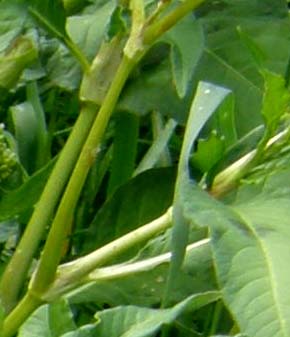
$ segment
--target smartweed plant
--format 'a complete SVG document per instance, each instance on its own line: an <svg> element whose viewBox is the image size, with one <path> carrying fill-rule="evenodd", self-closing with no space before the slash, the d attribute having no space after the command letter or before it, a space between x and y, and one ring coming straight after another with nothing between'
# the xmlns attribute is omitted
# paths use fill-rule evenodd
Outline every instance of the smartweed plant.
<svg viewBox="0 0 290 337"><path fill-rule="evenodd" d="M290 224L289 110L290 28L287 1L183 0L1 0L0 5L0 85L1 89L0 128L0 239L1 246L0 315L0 337L31 337L35 336L74 337L211 336L290 337L290 296L289 292Z"/></svg>

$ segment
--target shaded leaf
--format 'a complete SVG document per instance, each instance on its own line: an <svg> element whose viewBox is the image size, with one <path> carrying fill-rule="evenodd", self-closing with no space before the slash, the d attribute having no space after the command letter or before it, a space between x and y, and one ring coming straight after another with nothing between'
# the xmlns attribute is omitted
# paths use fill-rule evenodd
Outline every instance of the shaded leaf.
<svg viewBox="0 0 290 337"><path fill-rule="evenodd" d="M60 0L34 0L24 1L28 6L30 12L37 20L43 26L54 35L60 39L64 39L67 35L65 28L66 20L66 16L62 1Z"/></svg>
<svg viewBox="0 0 290 337"><path fill-rule="evenodd" d="M41 193L43 189L54 164L55 160L51 160L49 164L42 169L37 172L25 182L22 186L17 189L10 192L5 193L1 196L0 203L0 220L4 220L8 219L13 218L25 211L32 208L38 200Z"/></svg>
<svg viewBox="0 0 290 337"><path fill-rule="evenodd" d="M107 195L111 195L118 187L122 185L131 178L135 165L135 161L137 153L137 146L139 131L139 121L136 115L128 113L121 113L116 116L115 121L115 127L113 149L113 156L112 160L110 177L108 185Z"/></svg>
<svg viewBox="0 0 290 337"><path fill-rule="evenodd" d="M158 331L165 324L170 324L179 316L185 312L194 311L205 305L217 300L219 297L219 292L209 292L206 293L194 295L179 303L175 306L169 309L148 309L134 306L120 307L97 313L96 318L101 321L97 326L96 332L103 337L141 337L150 336Z"/></svg>
<svg viewBox="0 0 290 337"><path fill-rule="evenodd" d="M125 88L123 93L117 106L120 110L130 111L140 115L145 115L150 112L157 111L166 116L169 116L182 123L186 120L187 113L190 105L190 97L185 97L183 100L178 97L173 83L170 69L170 65L168 61L165 61L156 66L144 69L138 77L131 80Z"/></svg>
<svg viewBox="0 0 290 337"><path fill-rule="evenodd" d="M19 104L10 108L10 112L15 130L15 136L17 143L19 157L22 164L28 173L31 174L41 167L46 161L48 156L47 141L47 135L43 112L37 95L36 88L29 87L29 101Z"/></svg>
<svg viewBox="0 0 290 337"><path fill-rule="evenodd" d="M147 171L130 180L128 183L120 187L106 202L97 213L91 225L86 238L85 250L90 251L97 248L126 233L140 226L149 222L164 213L171 204L173 192L175 172L171 167L164 169L156 169Z"/></svg>
<svg viewBox="0 0 290 337"><path fill-rule="evenodd" d="M163 36L161 40L171 44L171 52L170 56L174 82L178 93L179 97L184 97L187 91L192 78L193 73L201 55L204 45L204 40L203 31L200 22L196 21L192 15L193 14L188 14L185 18L178 23Z"/></svg>
<svg viewBox="0 0 290 337"><path fill-rule="evenodd" d="M285 86L285 82L284 78L280 75L272 73L268 71L262 71L265 81L265 91L263 97L262 114L265 120L266 125L270 130L275 131L278 125L280 119L283 114L285 114L290 101L290 96L289 92Z"/></svg>

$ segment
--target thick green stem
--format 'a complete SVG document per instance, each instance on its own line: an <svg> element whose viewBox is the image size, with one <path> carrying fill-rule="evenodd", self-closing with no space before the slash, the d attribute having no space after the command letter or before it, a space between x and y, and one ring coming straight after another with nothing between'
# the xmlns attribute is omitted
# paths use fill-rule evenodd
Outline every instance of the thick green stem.
<svg viewBox="0 0 290 337"><path fill-rule="evenodd" d="M96 114L96 106L84 106L69 138L66 145L63 149L50 177L45 187L40 199L36 205L34 212L28 224L19 244L2 277L0 285L0 292L1 300L7 312L11 310L17 301L20 291L22 287L31 263L33 257L44 234L45 230L51 219L62 192L74 166L83 144L90 129Z"/></svg>
<svg viewBox="0 0 290 337"><path fill-rule="evenodd" d="M4 321L3 325L3 329L1 332L1 337L11 337L15 335L18 329L23 323L30 314L40 306L43 302L32 294L28 292L15 308Z"/></svg>
<svg viewBox="0 0 290 337"><path fill-rule="evenodd" d="M206 0L186 0L171 12L157 21L150 25L145 29L143 42L148 45L150 45L155 41L163 34L171 28L186 15L195 9Z"/></svg>
<svg viewBox="0 0 290 337"><path fill-rule="evenodd" d="M50 231L34 278L31 285L32 289L39 294L43 294L53 281L55 277L56 270L61 258L62 246L67 234L67 223L76 205L87 175L95 158L110 117L125 82L131 70L135 64L132 60L124 56L119 67L115 77L94 123L90 133L80 155L70 180L64 193Z"/></svg>

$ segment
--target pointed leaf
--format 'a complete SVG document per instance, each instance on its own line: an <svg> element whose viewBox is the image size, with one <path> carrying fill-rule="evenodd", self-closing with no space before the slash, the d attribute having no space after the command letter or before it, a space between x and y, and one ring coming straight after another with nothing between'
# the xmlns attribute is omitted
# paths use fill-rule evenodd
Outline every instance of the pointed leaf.
<svg viewBox="0 0 290 337"><path fill-rule="evenodd" d="M290 96L289 91L285 86L285 82L284 78L280 75L266 71L262 72L265 82L265 91L263 97L263 101L262 112L267 128L275 131L278 125L280 119L282 115L286 113L286 109L289 104L290 100Z"/></svg>
<svg viewBox="0 0 290 337"><path fill-rule="evenodd" d="M204 125L220 104L230 92L229 90L204 82L200 82L197 89L195 97L192 103L184 137L178 168L178 173L175 186L173 209L172 251L172 257L170 270L168 278L167 289L164 298L165 304L175 280L175 277L178 273L182 264L185 252L185 248L188 242L189 227L188 223L183 215L184 195L184 190L192 183L189 172L189 162L192 146L199 133Z"/></svg>

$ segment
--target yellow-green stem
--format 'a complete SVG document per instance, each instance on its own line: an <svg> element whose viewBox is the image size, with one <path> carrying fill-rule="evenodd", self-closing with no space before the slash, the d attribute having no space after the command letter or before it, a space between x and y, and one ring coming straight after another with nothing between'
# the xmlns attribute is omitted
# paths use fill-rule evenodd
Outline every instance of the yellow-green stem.
<svg viewBox="0 0 290 337"><path fill-rule="evenodd" d="M96 114L96 106L84 106L69 138L58 159L47 183L37 204L30 220L14 254L9 263L2 277L0 285L0 294L1 300L7 312L11 310L18 300L19 293L23 285L33 257L44 234L45 230L49 223L62 192L74 166L83 144L90 129Z"/></svg>
<svg viewBox="0 0 290 337"><path fill-rule="evenodd" d="M53 281L55 277L56 270L61 258L62 243L65 239L67 232L67 223L75 207L77 202L87 175L93 163L109 120L123 86L129 74L135 63L130 59L124 56L121 62L115 77L94 123L90 133L80 155L70 180L64 193L50 231L34 278L32 282L31 287L34 291L40 294L44 293Z"/></svg>
<svg viewBox="0 0 290 337"><path fill-rule="evenodd" d="M144 33L144 37L143 42L148 45L150 45L155 41L163 34L171 28L180 20L186 15L196 8L206 0L186 0L171 12L157 21L147 27Z"/></svg>
<svg viewBox="0 0 290 337"><path fill-rule="evenodd" d="M43 304L43 301L39 299L32 294L28 292L15 308L4 321L3 325L3 329L1 332L1 337L11 337L15 335L18 329L30 314L35 310L42 304Z"/></svg>

